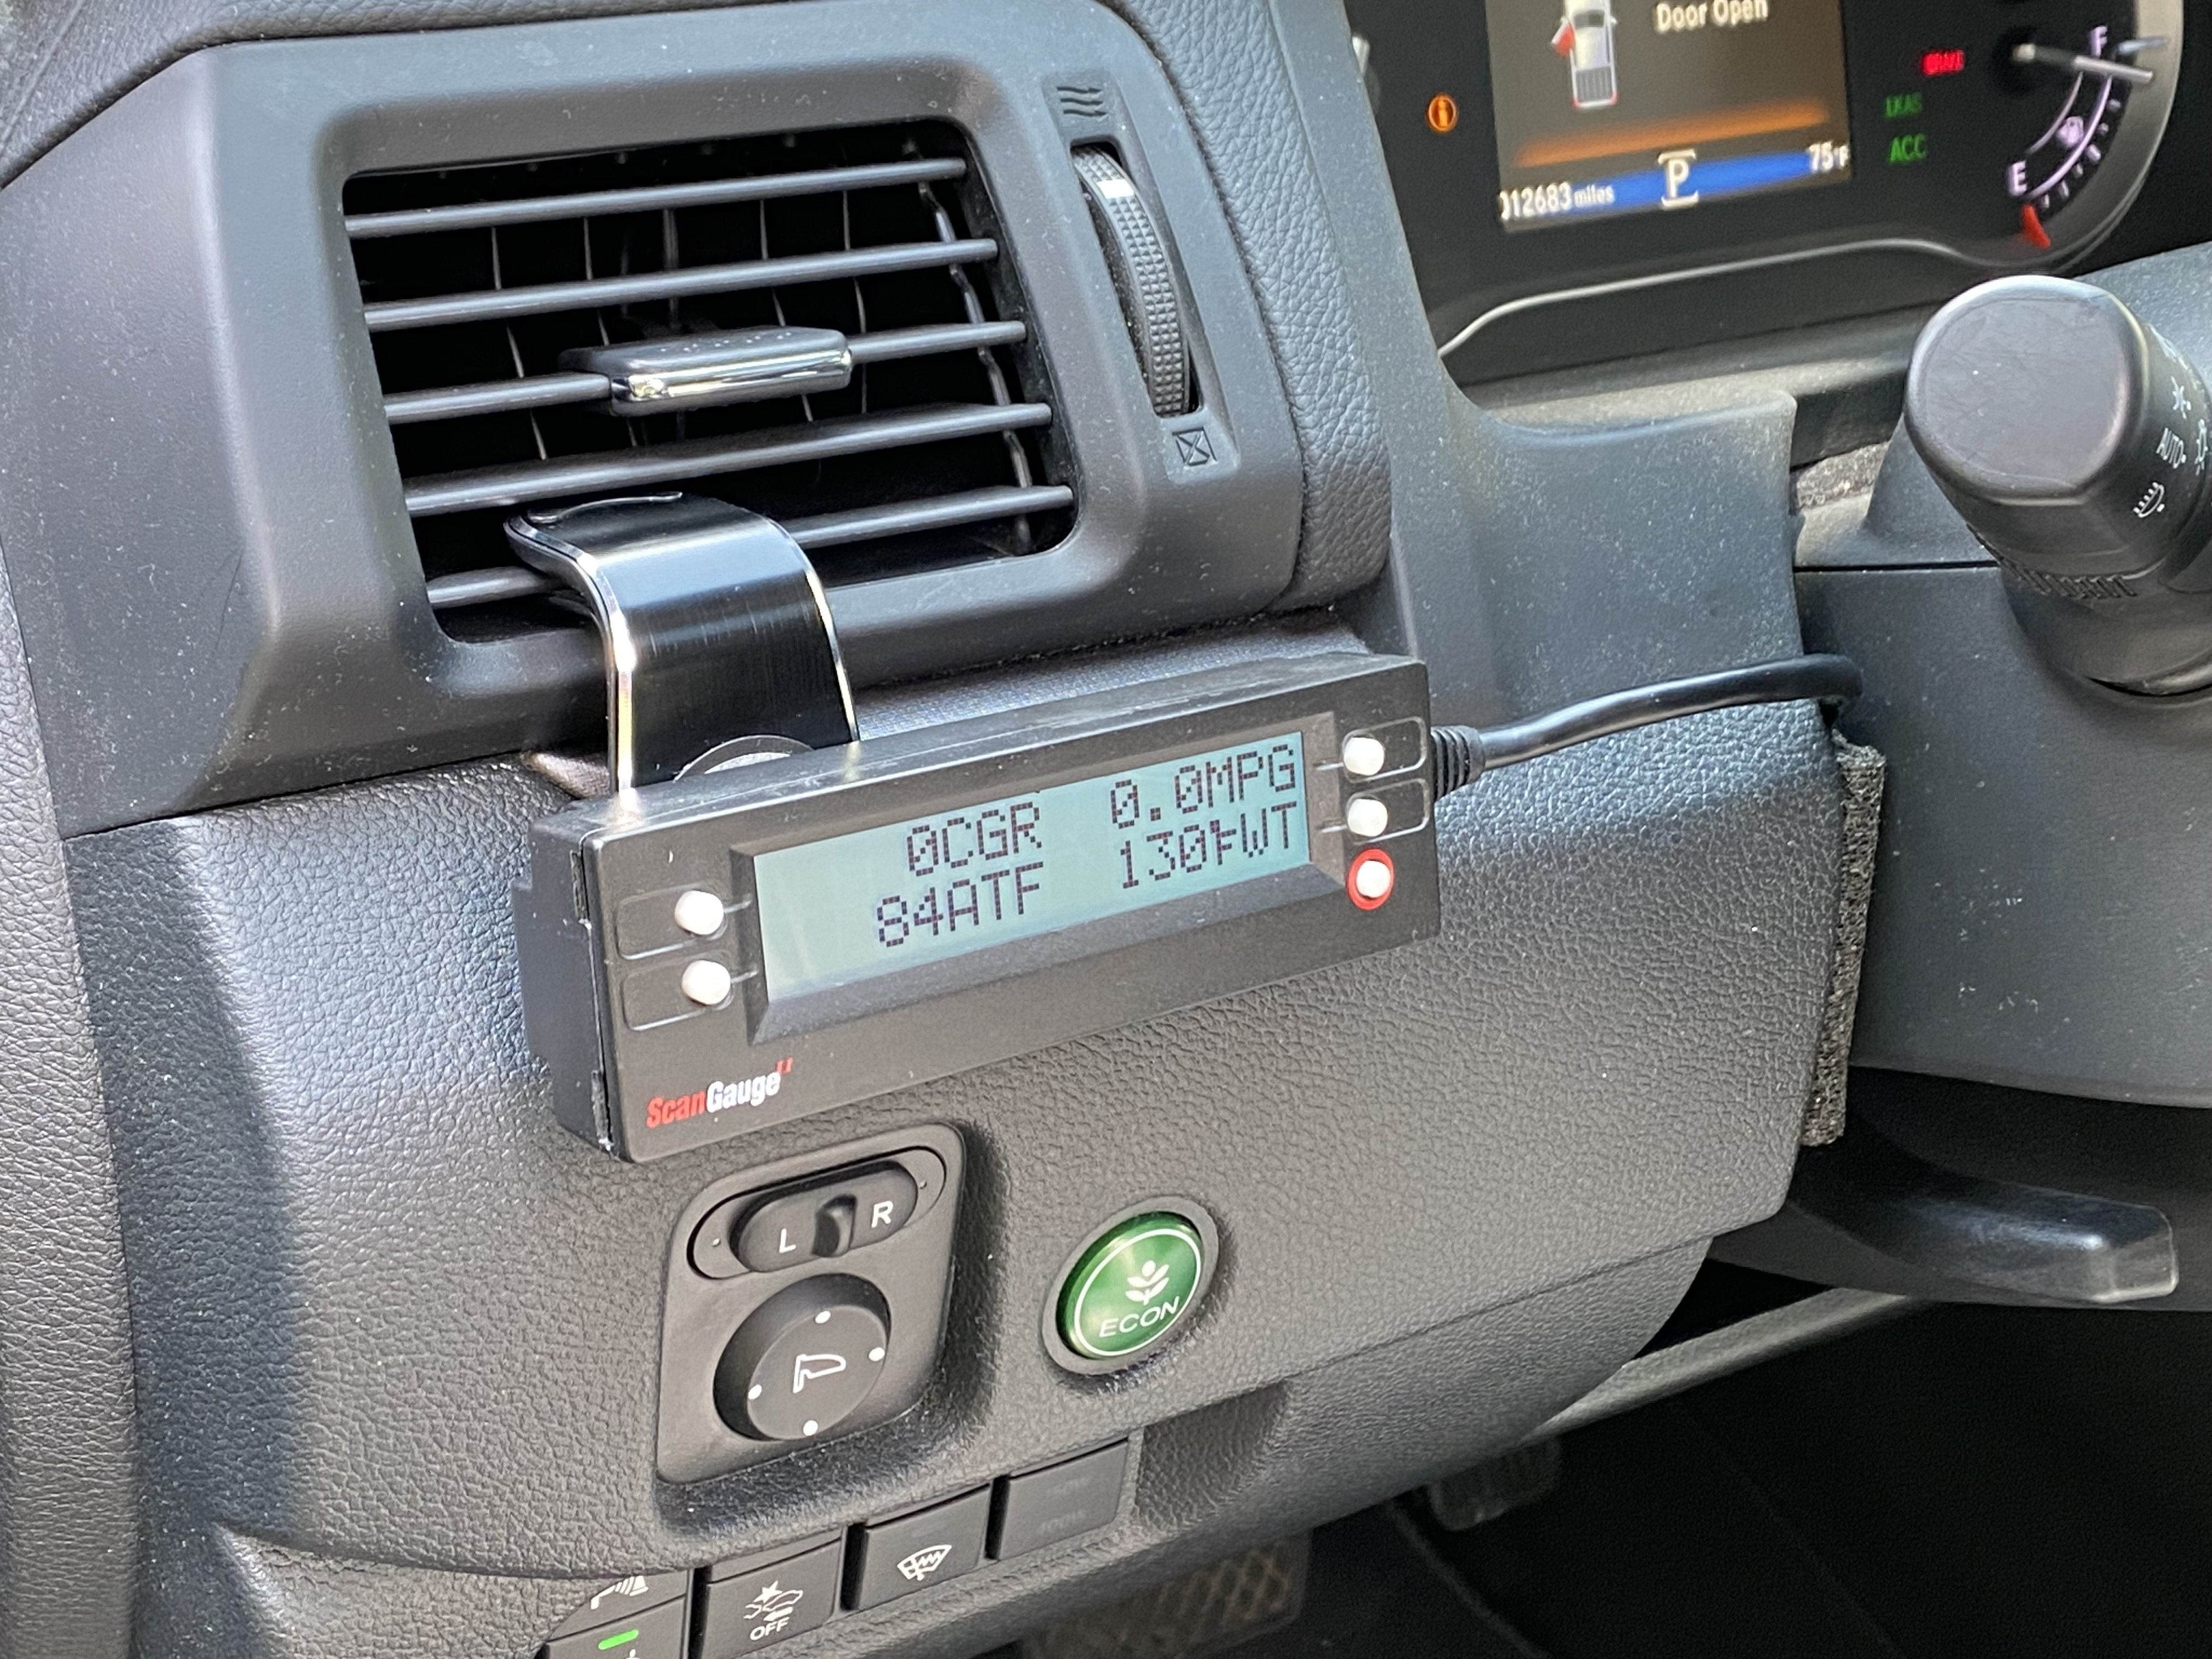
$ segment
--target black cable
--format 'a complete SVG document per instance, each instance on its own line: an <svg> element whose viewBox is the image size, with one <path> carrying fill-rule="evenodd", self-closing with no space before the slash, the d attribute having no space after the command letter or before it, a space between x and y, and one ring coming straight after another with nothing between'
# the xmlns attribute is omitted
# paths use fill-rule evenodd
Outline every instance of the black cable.
<svg viewBox="0 0 2212 1659"><path fill-rule="evenodd" d="M1435 793L1439 798L1468 786L1487 771L1536 758L1591 739L1691 714L1741 706L1811 700L1838 704L1856 698L1863 686L1860 671L1848 657L1813 653L1613 692L1521 721L1497 727L1438 726L1432 729Z"/></svg>

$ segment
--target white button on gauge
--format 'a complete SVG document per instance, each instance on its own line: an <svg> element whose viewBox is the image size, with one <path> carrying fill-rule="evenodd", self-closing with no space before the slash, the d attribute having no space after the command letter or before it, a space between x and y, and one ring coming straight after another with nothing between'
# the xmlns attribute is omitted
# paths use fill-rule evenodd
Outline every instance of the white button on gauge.
<svg viewBox="0 0 2212 1659"><path fill-rule="evenodd" d="M1373 796L1355 796L1347 803L1346 810L1346 827L1353 836L1362 839L1373 839L1385 833L1389 824L1389 810L1382 801Z"/></svg>
<svg viewBox="0 0 2212 1659"><path fill-rule="evenodd" d="M702 959L690 963L684 970L679 981L681 990L687 999L703 1006L716 1006L729 996L732 983L732 975L728 969L717 962Z"/></svg>
<svg viewBox="0 0 2212 1659"><path fill-rule="evenodd" d="M1371 777L1381 772L1387 763L1387 752L1382 740L1369 735L1356 735L1345 740L1341 753L1341 762L1346 771L1355 777Z"/></svg>
<svg viewBox="0 0 2212 1659"><path fill-rule="evenodd" d="M702 937L711 936L721 928L724 915L722 901L716 894L702 890L691 890L682 893L674 902L673 918L678 927L689 933Z"/></svg>
<svg viewBox="0 0 2212 1659"><path fill-rule="evenodd" d="M1378 860L1361 864L1353 873L1353 889L1360 898L1379 902L1388 897L1395 884L1394 872L1390 865Z"/></svg>

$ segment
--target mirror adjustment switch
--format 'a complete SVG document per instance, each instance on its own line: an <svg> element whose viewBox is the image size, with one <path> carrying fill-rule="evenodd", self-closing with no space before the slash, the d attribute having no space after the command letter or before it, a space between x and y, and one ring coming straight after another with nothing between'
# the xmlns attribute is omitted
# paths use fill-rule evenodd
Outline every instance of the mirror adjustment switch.
<svg viewBox="0 0 2212 1659"><path fill-rule="evenodd" d="M981 1564L991 1504L990 1489L983 1488L922 1511L860 1528L854 1537L854 1561L849 1581L848 1604L855 1609L869 1607L968 1573Z"/></svg>
<svg viewBox="0 0 2212 1659"><path fill-rule="evenodd" d="M686 1626L684 1601L679 1600L665 1602L628 1619L552 1639L544 1649L545 1659L684 1659Z"/></svg>
<svg viewBox="0 0 2212 1659"><path fill-rule="evenodd" d="M820 1188L791 1193L763 1204L743 1223L738 1236L737 1255L744 1266L756 1272L774 1271L842 1252L833 1219L826 1213L833 1200Z"/></svg>
<svg viewBox="0 0 2212 1659"><path fill-rule="evenodd" d="M771 1298L741 1324L721 1359L714 1385L716 1405L730 1428L758 1439L774 1441L813 1438L860 1408L884 1371L891 1339L888 1313L879 1292L867 1282L836 1274L805 1279Z"/></svg>
<svg viewBox="0 0 2212 1659"><path fill-rule="evenodd" d="M756 1272L774 1271L818 1259L837 1257L855 1247L876 1243L896 1233L915 1212L918 1194L914 1178L902 1168L887 1163L771 1198L750 1214L738 1231L736 1254L744 1266Z"/></svg>
<svg viewBox="0 0 2212 1659"><path fill-rule="evenodd" d="M861 1172L850 1182L849 1195L854 1206L851 1244L855 1247L876 1243L898 1231L915 1212L918 1188L911 1175L896 1165L885 1165Z"/></svg>

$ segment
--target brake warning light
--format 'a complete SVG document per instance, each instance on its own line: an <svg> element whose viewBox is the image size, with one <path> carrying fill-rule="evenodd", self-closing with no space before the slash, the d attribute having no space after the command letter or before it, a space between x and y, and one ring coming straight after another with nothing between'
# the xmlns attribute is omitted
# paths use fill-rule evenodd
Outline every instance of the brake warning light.
<svg viewBox="0 0 2212 1659"><path fill-rule="evenodd" d="M1966 65L1966 52L1962 49L1928 51L1922 58L1921 67L1924 76L1932 78L1958 74L1964 71Z"/></svg>

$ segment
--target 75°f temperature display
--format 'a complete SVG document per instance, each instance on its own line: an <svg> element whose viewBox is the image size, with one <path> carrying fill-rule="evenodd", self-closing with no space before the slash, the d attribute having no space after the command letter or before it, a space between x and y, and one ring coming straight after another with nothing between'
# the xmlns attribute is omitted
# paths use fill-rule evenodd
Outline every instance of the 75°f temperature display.
<svg viewBox="0 0 2212 1659"><path fill-rule="evenodd" d="M1310 861L1304 762L1301 735L1294 731L764 854L754 860L766 985L771 998L802 994L1021 939L1297 867Z"/></svg>

